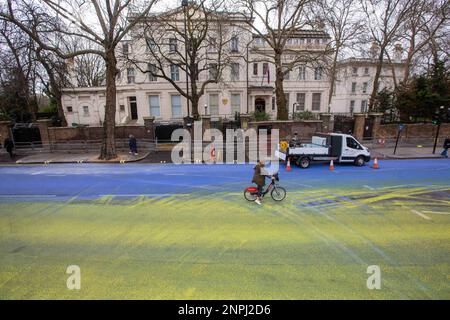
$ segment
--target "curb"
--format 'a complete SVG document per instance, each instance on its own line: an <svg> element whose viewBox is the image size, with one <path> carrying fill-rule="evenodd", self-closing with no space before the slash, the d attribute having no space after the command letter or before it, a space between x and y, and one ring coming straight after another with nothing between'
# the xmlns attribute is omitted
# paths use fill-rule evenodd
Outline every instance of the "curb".
<svg viewBox="0 0 450 320"><path fill-rule="evenodd" d="M151 152L149 152L138 158L134 159L122 160L94 160L90 159L86 160L68 160L66 161L62 160L48 161L50 160L44 161L30 161L22 162L21 160L17 160L14 164L22 165L33 164L42 164L46 165L53 164L71 164L75 163L76 164L95 163L99 164L112 163L121 163L121 164L137 162L141 161L147 157L150 153Z"/></svg>

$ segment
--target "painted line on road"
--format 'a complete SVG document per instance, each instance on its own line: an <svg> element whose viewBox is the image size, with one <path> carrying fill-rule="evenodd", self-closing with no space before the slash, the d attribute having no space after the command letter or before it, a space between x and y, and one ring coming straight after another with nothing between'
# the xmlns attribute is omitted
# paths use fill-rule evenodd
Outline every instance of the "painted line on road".
<svg viewBox="0 0 450 320"><path fill-rule="evenodd" d="M109 197L107 196L114 197L133 197L146 196L150 197L167 196L187 196L191 194L179 193L156 193L154 194L101 194L96 196L101 197Z"/></svg>
<svg viewBox="0 0 450 320"><path fill-rule="evenodd" d="M57 195L18 195L12 194L10 195L0 195L1 198L13 197L17 198L18 197L28 198L45 197L57 197Z"/></svg>
<svg viewBox="0 0 450 320"><path fill-rule="evenodd" d="M426 213L439 214L446 215L450 215L450 212L443 212L429 211L422 211Z"/></svg>
<svg viewBox="0 0 450 320"><path fill-rule="evenodd" d="M412 212L421 217L427 220L431 220L431 218L420 212L416 210L411 210Z"/></svg>

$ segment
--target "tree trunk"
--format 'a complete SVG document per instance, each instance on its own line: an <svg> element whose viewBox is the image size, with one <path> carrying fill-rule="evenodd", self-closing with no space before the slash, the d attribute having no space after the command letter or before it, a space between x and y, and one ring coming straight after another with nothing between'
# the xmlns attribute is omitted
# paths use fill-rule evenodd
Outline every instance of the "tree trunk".
<svg viewBox="0 0 450 320"><path fill-rule="evenodd" d="M58 116L61 122L61 126L64 127L68 126L67 121L64 112L62 102L62 95L59 93L55 95Z"/></svg>
<svg viewBox="0 0 450 320"><path fill-rule="evenodd" d="M275 54L275 67L276 71L275 80L275 89L277 109L277 120L288 120L288 109L286 105L286 100L283 86L284 76L281 59L281 54Z"/></svg>
<svg viewBox="0 0 450 320"><path fill-rule="evenodd" d="M198 119L199 117L199 110L198 112L199 97L197 95L193 94L191 94L191 102L192 112L192 116L194 119Z"/></svg>
<svg viewBox="0 0 450 320"><path fill-rule="evenodd" d="M103 138L101 152L99 159L104 160L110 160L117 157L115 145L115 125L116 103L116 85L117 65L117 61L115 55L114 50L110 50L105 53L106 71L106 97L105 116L103 126Z"/></svg>
<svg viewBox="0 0 450 320"><path fill-rule="evenodd" d="M378 89L379 85L378 84L383 64L383 57L384 47L380 49L380 53L378 59L377 65L376 67L376 71L373 82L372 90L369 101L368 110L369 112L373 110L377 93L378 93Z"/></svg>
<svg viewBox="0 0 450 320"><path fill-rule="evenodd" d="M330 112L330 107L332 99L333 94L334 92L334 88L336 80L336 72L338 55L339 51L339 47L337 45L333 61L332 66L330 74L330 84L328 102L328 112Z"/></svg>

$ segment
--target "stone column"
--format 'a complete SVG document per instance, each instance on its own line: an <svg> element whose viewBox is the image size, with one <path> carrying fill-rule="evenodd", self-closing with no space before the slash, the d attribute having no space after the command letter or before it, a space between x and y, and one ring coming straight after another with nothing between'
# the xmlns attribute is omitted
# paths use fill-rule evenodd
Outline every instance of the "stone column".
<svg viewBox="0 0 450 320"><path fill-rule="evenodd" d="M155 125L154 123L155 117L151 116L147 117L143 117L145 129L147 133L147 137L152 140L155 140Z"/></svg>
<svg viewBox="0 0 450 320"><path fill-rule="evenodd" d="M11 135L11 131L12 123L9 121L0 121L0 142L2 146L5 139L9 137L12 138Z"/></svg>
<svg viewBox="0 0 450 320"><path fill-rule="evenodd" d="M363 139L364 135L365 115L364 113L355 113L354 116L355 120L354 125L353 135L356 139L361 141Z"/></svg>
<svg viewBox="0 0 450 320"><path fill-rule="evenodd" d="M381 121L383 114L384 113L371 113L370 112L369 117L371 117L373 122L372 130L372 134L371 135L374 139L379 138L379 133Z"/></svg>
<svg viewBox="0 0 450 320"><path fill-rule="evenodd" d="M43 119L41 120L37 120L38 125L39 129L43 148L50 148L54 141L52 141L48 128L52 125L52 120L48 119Z"/></svg>
<svg viewBox="0 0 450 320"><path fill-rule="evenodd" d="M322 132L327 133L333 132L334 123L333 123L332 119L332 115L329 113L321 113L320 116L320 120L322 120Z"/></svg>

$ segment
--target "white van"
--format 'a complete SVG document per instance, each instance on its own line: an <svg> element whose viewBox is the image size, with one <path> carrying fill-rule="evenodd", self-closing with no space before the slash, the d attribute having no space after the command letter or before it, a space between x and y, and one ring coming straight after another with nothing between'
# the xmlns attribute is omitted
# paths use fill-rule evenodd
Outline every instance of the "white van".
<svg viewBox="0 0 450 320"><path fill-rule="evenodd" d="M279 144L275 154L276 156L284 161L288 158L302 168L308 168L312 161L330 161L332 160L339 163L353 163L357 166L363 166L365 162L369 162L371 157L370 155L369 148L365 147L352 136L347 134L333 133L327 134L318 134L312 137L312 142L309 144L300 144L296 146L288 147L284 150L281 150Z"/></svg>

